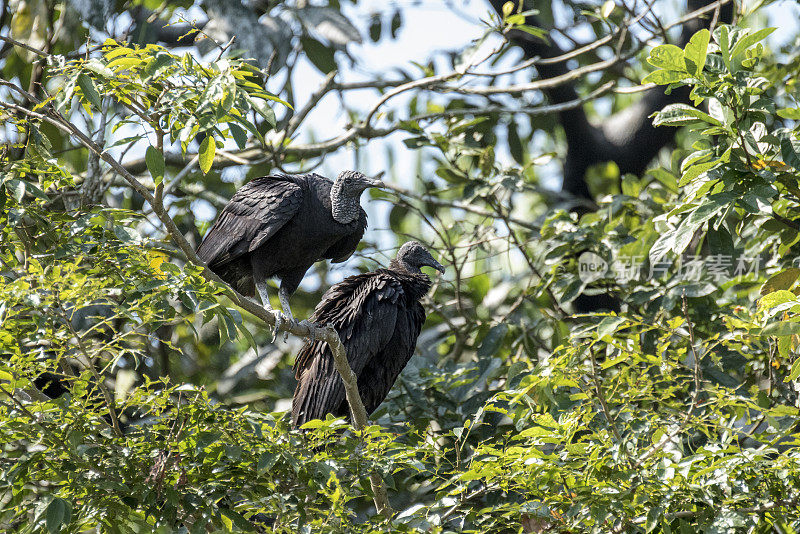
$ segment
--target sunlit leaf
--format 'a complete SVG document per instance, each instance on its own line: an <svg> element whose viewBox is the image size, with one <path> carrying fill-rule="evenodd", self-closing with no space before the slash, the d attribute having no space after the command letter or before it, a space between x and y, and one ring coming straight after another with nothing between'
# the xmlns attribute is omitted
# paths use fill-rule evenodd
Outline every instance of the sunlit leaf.
<svg viewBox="0 0 800 534"><path fill-rule="evenodd" d="M200 146L198 154L199 160L199 165L201 170L205 175L210 170L213 164L215 155L216 145L214 138L210 135L207 135L203 140Z"/></svg>

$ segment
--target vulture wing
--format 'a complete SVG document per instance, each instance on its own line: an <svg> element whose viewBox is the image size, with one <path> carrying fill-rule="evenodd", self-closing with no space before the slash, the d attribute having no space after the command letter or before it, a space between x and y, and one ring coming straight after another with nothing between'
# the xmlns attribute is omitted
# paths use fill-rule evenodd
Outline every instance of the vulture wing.
<svg viewBox="0 0 800 534"><path fill-rule="evenodd" d="M303 190L296 177L279 175L259 178L248 183L237 191L222 211L217 220L205 237L197 252L200 258L211 266L227 263L257 248L269 239L297 213L303 201Z"/></svg>
<svg viewBox="0 0 800 534"><path fill-rule="evenodd" d="M387 271L378 271L349 277L329 289L316 309L311 321L316 323L333 325L339 333L354 373L359 377L372 360L386 349L394 336L398 315L404 313L404 297L402 285ZM298 383L293 400L293 420L298 426L312 419L324 418L326 414L347 415L339 410L346 398L342 381L335 368L332 355L326 343L321 341L306 343L299 353L294 367Z"/></svg>
<svg viewBox="0 0 800 534"><path fill-rule="evenodd" d="M340 263L346 261L355 251L364 234L367 227L367 213L361 208L357 228L355 231L338 241L328 249L323 258L330 259L332 263Z"/></svg>

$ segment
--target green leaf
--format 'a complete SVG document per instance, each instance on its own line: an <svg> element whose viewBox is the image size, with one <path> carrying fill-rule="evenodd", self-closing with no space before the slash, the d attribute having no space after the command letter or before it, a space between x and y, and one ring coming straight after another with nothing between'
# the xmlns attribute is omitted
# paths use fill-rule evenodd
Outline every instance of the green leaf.
<svg viewBox="0 0 800 534"><path fill-rule="evenodd" d="M55 497L48 505L45 513L46 521L46 526L50 534L58 534L61 530L62 526L69 523L71 515L71 507L70 503L61 498Z"/></svg>
<svg viewBox="0 0 800 534"><path fill-rule="evenodd" d="M11 179L6 182L6 187L9 192L13 198L18 202L16 203L21 203L26 191L26 182L16 179Z"/></svg>
<svg viewBox="0 0 800 534"><path fill-rule="evenodd" d="M793 381L797 379L800 374L800 358L797 358L793 363L789 375L783 380L786 382Z"/></svg>
<svg viewBox="0 0 800 534"><path fill-rule="evenodd" d="M165 162L163 154L159 150L152 146L148 146L146 150L145 159L147 167L156 185L163 181L165 170Z"/></svg>
<svg viewBox="0 0 800 534"><path fill-rule="evenodd" d="M777 113L780 117L793 120L800 120L800 108L794 107L796 108L786 108L778 109Z"/></svg>
<svg viewBox="0 0 800 534"><path fill-rule="evenodd" d="M133 49L122 46L118 46L116 42L108 45L116 47L105 53L104 54L107 60L112 60L121 56L124 56L132 53L135 51Z"/></svg>
<svg viewBox="0 0 800 534"><path fill-rule="evenodd" d="M650 53L647 59L648 63L656 67L672 71L686 72L686 66L684 60L684 51L680 48L671 44L666 44L655 47Z"/></svg>
<svg viewBox="0 0 800 534"><path fill-rule="evenodd" d="M737 42L731 52L731 58L735 57L743 53L746 49L767 37L769 35L777 29L773 27L774 28L764 28L744 37Z"/></svg>
<svg viewBox="0 0 800 534"><path fill-rule="evenodd" d="M690 244L695 233L700 227L702 223L693 221L691 215L676 229L674 241L672 249L675 254L682 254L689 245Z"/></svg>
<svg viewBox="0 0 800 534"><path fill-rule="evenodd" d="M760 291L761 295L767 295L780 290L789 290L800 276L800 268L789 268L770 277L763 285Z"/></svg>
<svg viewBox="0 0 800 534"><path fill-rule="evenodd" d="M781 137L780 145L781 151L781 157L784 163L793 167L798 170L800 170L800 140L790 133Z"/></svg>
<svg viewBox="0 0 800 534"><path fill-rule="evenodd" d="M682 126L688 124L696 123L700 121L716 126L723 126L723 123L717 119L693 107L686 104L671 104L662 109L661 111L656 113L653 123L654 126L666 125L673 126Z"/></svg>
<svg viewBox="0 0 800 534"><path fill-rule="evenodd" d="M687 70L699 77L704 67L710 36L710 32L706 29L702 29L693 35L685 48L685 60L687 63Z"/></svg>
<svg viewBox="0 0 800 534"><path fill-rule="evenodd" d="M660 519L664 511L663 507L657 506L650 508L647 515L645 525L645 532L648 533L652 532L658 527L660 523Z"/></svg>
<svg viewBox="0 0 800 534"><path fill-rule="evenodd" d="M96 58L90 58L83 63L83 68L98 75L99 76L105 78L113 78L116 74L100 61L100 59Z"/></svg>
<svg viewBox="0 0 800 534"><path fill-rule="evenodd" d="M171 65L178 63L178 58L165 51L160 51L155 56L150 58L144 68L139 73L139 77L146 82L151 78L160 73L160 71Z"/></svg>
<svg viewBox="0 0 800 534"><path fill-rule="evenodd" d="M568 303L575 299L581 292L584 289L585 285L579 277L575 276L567 285L564 290L560 298L562 303Z"/></svg>
<svg viewBox="0 0 800 534"><path fill-rule="evenodd" d="M327 426L325 421L318 419L313 419L303 424L300 428L304 430L310 430L322 427L323 426Z"/></svg>
<svg viewBox="0 0 800 534"><path fill-rule="evenodd" d="M725 67L729 70L731 70L730 60L731 56L729 49L729 33L728 26L723 24L719 27L718 32L718 42L720 49L721 54Z"/></svg>
<svg viewBox="0 0 800 534"><path fill-rule="evenodd" d="M123 225L115 224L113 230L114 234L124 243L132 242L137 243L141 241L141 236L132 228Z"/></svg>
<svg viewBox="0 0 800 534"><path fill-rule="evenodd" d="M672 230L663 233L658 237L651 247L648 255L651 263L654 264L660 261L673 247L675 243L676 231Z"/></svg>
<svg viewBox="0 0 800 534"><path fill-rule="evenodd" d="M792 336L782 336L778 338L778 352L781 358L785 359L789 357L789 352L791 348L792 342ZM792 372L796 371L794 363L792 367ZM800 367L799 365L796 372L800 373ZM800 358L799 357L795 364L800 363Z"/></svg>
<svg viewBox="0 0 800 534"><path fill-rule="evenodd" d="M763 328L760 335L767 336L783 336L800 334L800 322L788 321L777 321L770 324Z"/></svg>
<svg viewBox="0 0 800 534"><path fill-rule="evenodd" d="M687 78L688 74L683 71L679 71L659 69L650 73L642 79L642 84L653 83L660 85L664 85L672 83L680 82Z"/></svg>
<svg viewBox="0 0 800 534"><path fill-rule="evenodd" d="M669 190L672 192L678 192L678 181L676 177L668 171L660 167L657 167L646 171Z"/></svg>
<svg viewBox="0 0 800 534"><path fill-rule="evenodd" d="M239 529L245 532L253 532L253 525L243 516L237 512L233 510L226 508L219 507L218 509L221 514L232 522L231 526L235 525Z"/></svg>
<svg viewBox="0 0 800 534"><path fill-rule="evenodd" d="M477 351L477 356L480 358L484 358L495 355L502 341L506 334L508 326L505 322L492 327L486 335Z"/></svg>
<svg viewBox="0 0 800 534"><path fill-rule="evenodd" d="M101 109L102 105L100 96L91 78L83 72L77 76L77 83L87 100L97 109Z"/></svg>
<svg viewBox="0 0 800 534"><path fill-rule="evenodd" d="M235 141L239 149L243 149L246 147L247 139L247 134L245 130L241 127L236 124L232 123L228 123L228 127L231 135Z"/></svg>
<svg viewBox="0 0 800 534"><path fill-rule="evenodd" d="M682 187L692 182L705 172L709 171L720 162L716 160L711 160L713 161L693 165L683 173L678 185Z"/></svg>
<svg viewBox="0 0 800 534"><path fill-rule="evenodd" d="M712 255L722 255L730 257L733 257L735 253L733 241L729 232L721 224L718 229L709 228L707 235L709 248Z"/></svg>
<svg viewBox="0 0 800 534"><path fill-rule="evenodd" d="M256 112L263 117L272 128L274 128L276 124L276 119L274 111L268 106L266 100L256 97L252 97L246 94L246 98Z"/></svg>
<svg viewBox="0 0 800 534"><path fill-rule="evenodd" d="M606 20L612 13L616 7L615 0L606 0L602 6L601 11L601 17Z"/></svg>
<svg viewBox="0 0 800 534"><path fill-rule="evenodd" d="M380 15L376 14L371 15L368 31L370 38L373 42L379 41L381 36L382 30L382 21Z"/></svg>
<svg viewBox="0 0 800 534"><path fill-rule="evenodd" d="M121 57L108 63L107 67L117 72L127 69L129 69L134 66L137 66L142 63L141 59L137 57Z"/></svg>
<svg viewBox="0 0 800 534"><path fill-rule="evenodd" d="M327 74L337 69L337 66L334 57L334 50L324 45L315 39L308 37L302 37L301 42L302 46L310 62L318 69L325 74Z"/></svg>
<svg viewBox="0 0 800 534"><path fill-rule="evenodd" d="M257 471L259 474L263 474L274 466L279 458L278 454L270 452L263 452L259 457L257 464ZM318 420L312 420L303 425L303 428L310 428L306 426L314 421L321 423L322 422Z"/></svg>
<svg viewBox="0 0 800 534"><path fill-rule="evenodd" d="M524 155L525 151L521 139L519 135L516 121L510 119L507 129L507 139L510 153L516 162L522 166L524 163Z"/></svg>
<svg viewBox="0 0 800 534"><path fill-rule="evenodd" d="M709 219L725 207L736 200L736 195L731 192L726 192L712 195L688 216L688 222L694 226L698 226Z"/></svg>
<svg viewBox="0 0 800 534"><path fill-rule="evenodd" d="M216 144L213 136L207 135L201 144L198 155L199 157L199 165L203 174L207 174L211 168L215 157Z"/></svg>
<svg viewBox="0 0 800 534"><path fill-rule="evenodd" d="M758 301L758 309L769 309L784 303L797 301L797 296L793 293L785 289L777 289L765 295Z"/></svg>
<svg viewBox="0 0 800 534"><path fill-rule="evenodd" d="M599 324L597 328L597 333L598 339L603 339L607 336L609 336L609 341L611 335L615 332L620 325L625 322L625 317L609 316L603 319Z"/></svg>
<svg viewBox="0 0 800 534"><path fill-rule="evenodd" d="M625 174L622 178L621 188L624 195L630 196L636 198L641 191L642 185L636 176L631 174Z"/></svg>
<svg viewBox="0 0 800 534"><path fill-rule="evenodd" d="M244 336L250 347L251 347L256 351L258 351L258 346L252 334L246 326L237 324L237 330Z"/></svg>

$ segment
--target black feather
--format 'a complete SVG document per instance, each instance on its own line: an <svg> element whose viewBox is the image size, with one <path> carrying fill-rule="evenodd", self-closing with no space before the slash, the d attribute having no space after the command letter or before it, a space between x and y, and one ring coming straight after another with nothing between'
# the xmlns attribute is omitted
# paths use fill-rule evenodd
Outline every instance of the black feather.
<svg viewBox="0 0 800 534"><path fill-rule="evenodd" d="M327 259L343 261L352 256L367 226L366 214L361 208L358 219L346 225L338 222L332 217L330 196L333 182L317 174L310 173L303 175L290 175L278 174L255 179L237 191L219 215L198 249L198 254L218 276L247 296L253 296L255 282L275 277L282 278L282 286L290 294L294 292L308 269L316 262Z"/></svg>
<svg viewBox="0 0 800 534"><path fill-rule="evenodd" d="M409 270L393 259L389 268L349 277L330 288L316 308L311 321L323 325L332 325L340 335L351 367L358 378L359 392L368 413L372 413L386 397L394 382L413 354L418 336L425 319L425 312L419 301L431 286L430 279L418 270ZM295 425L299 426L312 419L323 418L328 413L338 416L350 416L343 383L334 366L332 354L326 343L307 341L298 355L295 364L295 373L298 381L293 400L292 418Z"/></svg>

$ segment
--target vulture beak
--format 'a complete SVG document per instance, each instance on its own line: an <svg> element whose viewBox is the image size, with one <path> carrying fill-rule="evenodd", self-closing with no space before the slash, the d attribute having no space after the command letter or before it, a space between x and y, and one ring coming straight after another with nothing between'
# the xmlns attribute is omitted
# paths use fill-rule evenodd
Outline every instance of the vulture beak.
<svg viewBox="0 0 800 534"><path fill-rule="evenodd" d="M385 188L385 185L383 181L379 180L369 180L369 187L374 188L381 188L379 189Z"/></svg>
<svg viewBox="0 0 800 534"><path fill-rule="evenodd" d="M373 178L368 178L364 181L367 183L367 187L373 188L377 188L381 189L385 188L385 183L381 179L384 173L385 172L381 171Z"/></svg>
<svg viewBox="0 0 800 534"><path fill-rule="evenodd" d="M431 257L429 262L424 265L426 265L431 267L443 274L445 273L445 267L441 265L441 264Z"/></svg>

